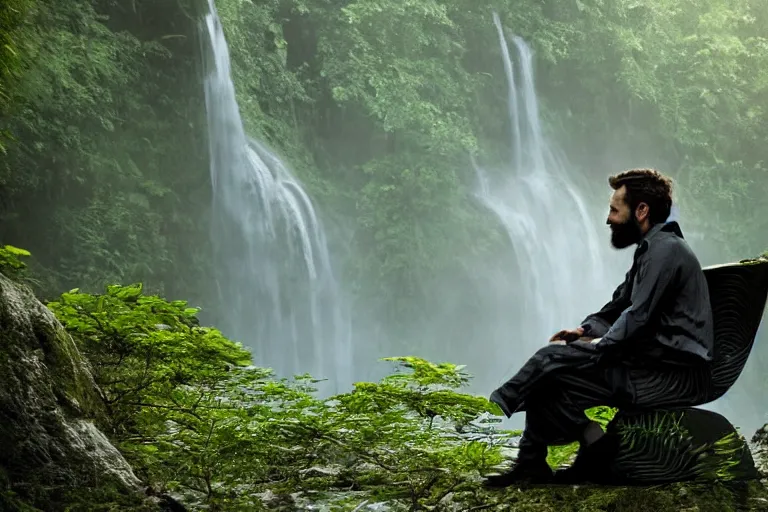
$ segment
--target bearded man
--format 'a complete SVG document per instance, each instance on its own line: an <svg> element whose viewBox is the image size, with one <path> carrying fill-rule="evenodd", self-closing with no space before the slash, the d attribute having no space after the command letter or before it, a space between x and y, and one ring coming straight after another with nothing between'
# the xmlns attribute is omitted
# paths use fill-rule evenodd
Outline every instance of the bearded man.
<svg viewBox="0 0 768 512"><path fill-rule="evenodd" d="M486 486L501 487L521 482L540 483L589 479L589 473L616 450L615 441L604 433L601 427L587 418L584 410L599 405L629 408L658 408L677 406L699 405L709 393L710 371L714 340L712 314L707 283L699 261L685 240L677 223L668 221L672 202L671 180L654 169L634 169L609 177L609 183L613 190L607 222L612 232L611 242L618 250L636 245L633 263L623 282L614 292L611 300L599 311L586 317L579 327L563 330L552 336L549 343L526 362L518 373L491 394L490 400L499 405L506 417L525 410L526 420L517 459L511 470L487 479ZM566 444L580 441L580 450L573 466L554 475L546 461L549 446Z"/></svg>

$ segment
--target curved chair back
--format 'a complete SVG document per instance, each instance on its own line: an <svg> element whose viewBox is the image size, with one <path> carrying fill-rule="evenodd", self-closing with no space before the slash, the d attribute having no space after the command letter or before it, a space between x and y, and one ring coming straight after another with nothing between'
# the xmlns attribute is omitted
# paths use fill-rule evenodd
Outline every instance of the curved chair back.
<svg viewBox="0 0 768 512"><path fill-rule="evenodd" d="M713 396L712 400L719 398L732 386L742 372L752 348L763 314L768 296L768 260L757 260L749 262L720 265L704 268L704 272L708 283L714 323L714 355L712 363Z"/></svg>

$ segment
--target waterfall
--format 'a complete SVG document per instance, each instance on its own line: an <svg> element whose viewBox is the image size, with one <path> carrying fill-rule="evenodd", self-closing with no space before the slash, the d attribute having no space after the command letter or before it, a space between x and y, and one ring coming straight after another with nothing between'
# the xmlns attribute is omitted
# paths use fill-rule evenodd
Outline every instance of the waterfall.
<svg viewBox="0 0 768 512"><path fill-rule="evenodd" d="M210 176L213 192L211 239L214 247L221 327L228 336L242 342L253 350L255 364L274 368L281 377L309 372L316 378L328 378L335 391L349 387L352 357L349 316L333 272L323 226L308 195L280 158L262 142L251 139L246 135L236 98L227 43L213 0L209 0L209 11L203 20L205 68L204 90L207 115L210 158Z"/></svg>
<svg viewBox="0 0 768 512"><path fill-rule="evenodd" d="M605 194L595 209L579 191L556 147L548 141L542 129L533 70L533 53L521 37L512 37L516 58L514 62L498 15L494 13L493 18L498 34L508 89L508 115L512 136L510 161L502 173L490 173L472 161L480 183L476 196L490 210L505 229L515 254L520 278L518 294L522 303L514 306L517 310L514 318L508 315L501 321L508 325L509 337L516 347L523 348L516 362L520 363L545 343L551 334L562 328L576 327L583 316L597 309L610 299L611 293L622 277L615 254L611 254L608 231L599 236L595 227L604 224L610 190L606 182L595 184L596 188L605 186Z"/></svg>

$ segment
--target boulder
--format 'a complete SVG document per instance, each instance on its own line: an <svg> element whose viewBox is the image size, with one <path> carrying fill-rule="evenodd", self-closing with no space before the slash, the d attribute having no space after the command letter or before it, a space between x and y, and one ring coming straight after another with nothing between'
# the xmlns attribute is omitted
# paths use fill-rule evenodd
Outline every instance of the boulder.
<svg viewBox="0 0 768 512"><path fill-rule="evenodd" d="M0 274L0 441L0 510L18 508L18 503L23 502L45 510L59 510L76 495L83 496L90 489L111 489L119 495L140 495L141 483L127 462L100 429L104 419L102 400L87 363L74 342L47 307L41 303L27 287Z"/></svg>

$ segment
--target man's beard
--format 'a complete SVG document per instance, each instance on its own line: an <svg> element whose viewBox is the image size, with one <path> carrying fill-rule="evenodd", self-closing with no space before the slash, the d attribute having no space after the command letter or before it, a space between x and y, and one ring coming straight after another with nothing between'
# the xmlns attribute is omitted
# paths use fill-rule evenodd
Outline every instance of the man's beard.
<svg viewBox="0 0 768 512"><path fill-rule="evenodd" d="M626 222L619 224L610 224L611 234L611 244L618 249L622 249L639 242L642 238L642 232L633 214Z"/></svg>

